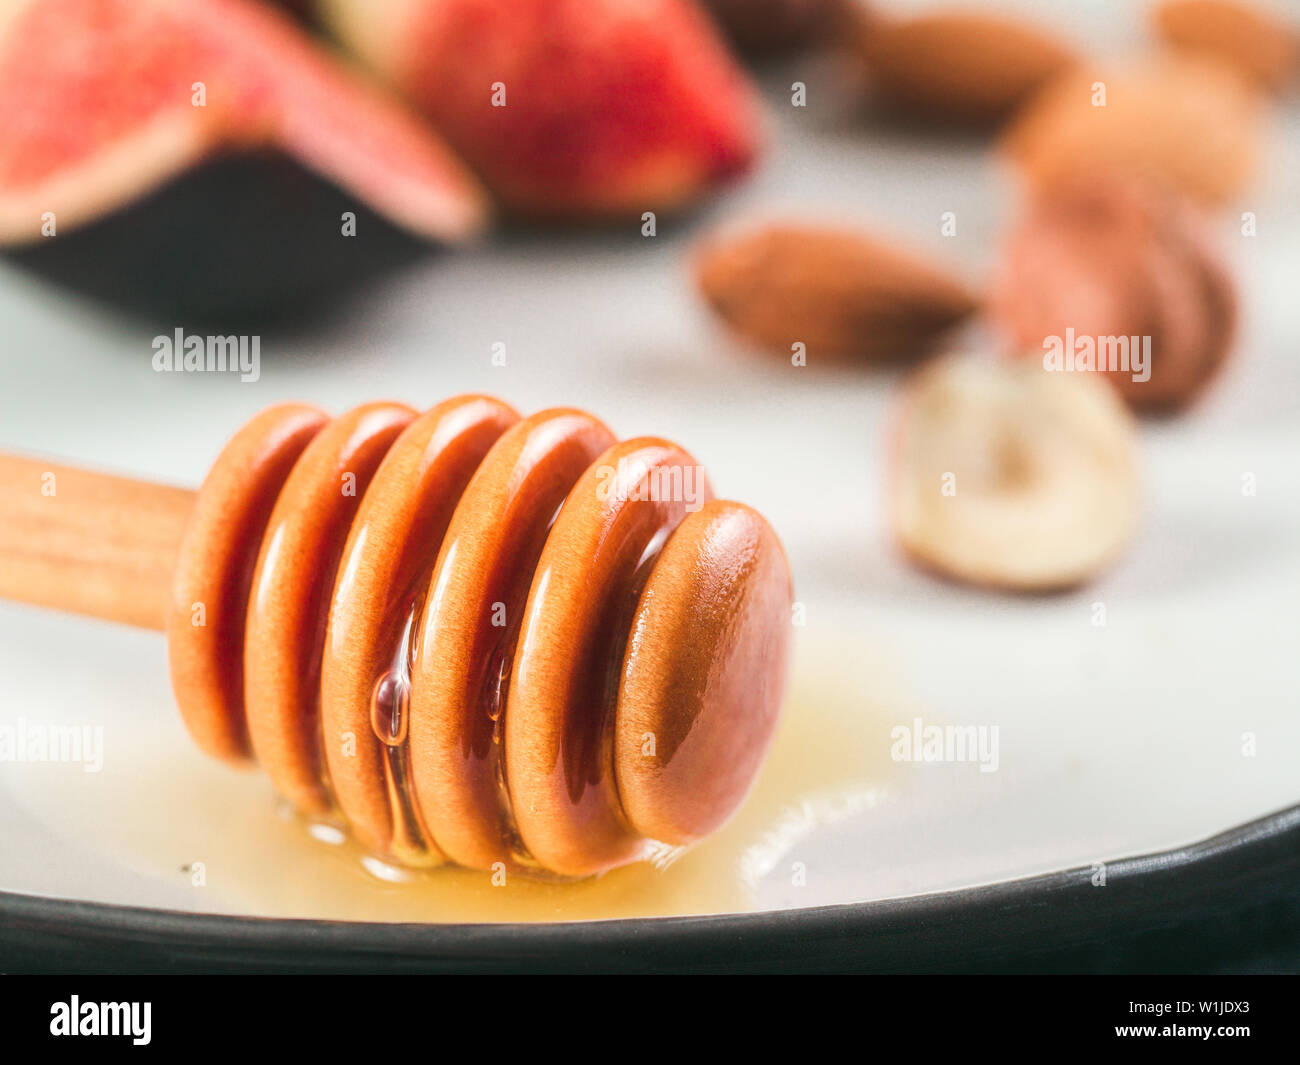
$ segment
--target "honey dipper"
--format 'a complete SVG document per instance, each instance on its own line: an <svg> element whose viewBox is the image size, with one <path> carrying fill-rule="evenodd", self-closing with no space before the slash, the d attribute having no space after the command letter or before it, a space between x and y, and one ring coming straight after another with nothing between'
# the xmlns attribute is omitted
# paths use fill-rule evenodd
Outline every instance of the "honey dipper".
<svg viewBox="0 0 1300 1065"><path fill-rule="evenodd" d="M422 414L399 403L368 403L333 420L312 405L278 404L250 420L226 446L197 493L13 456L0 456L0 596L167 631L173 685L184 720L202 750L233 763L257 758L283 796L307 816L341 816L363 847L409 865L505 866L581 877L640 859L657 843L684 845L711 833L735 811L759 769L777 720L786 673L792 583L781 544L762 516L742 504L715 499L692 457L664 439L616 440L601 422L579 410L555 408L524 419L501 401L472 394L449 400Z"/></svg>

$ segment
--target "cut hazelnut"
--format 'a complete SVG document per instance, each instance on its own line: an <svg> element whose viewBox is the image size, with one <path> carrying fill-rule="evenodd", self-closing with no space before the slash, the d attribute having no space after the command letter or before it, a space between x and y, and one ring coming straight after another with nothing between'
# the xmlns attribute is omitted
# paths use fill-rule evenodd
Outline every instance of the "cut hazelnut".
<svg viewBox="0 0 1300 1065"><path fill-rule="evenodd" d="M1113 391L1093 375L1050 372L1036 363L948 356L923 366L905 390L897 431L890 500L896 537L909 558L954 580L1015 591L1044 592L1069 588L1093 578L1116 558L1133 534L1138 516L1139 492L1133 419Z"/></svg>

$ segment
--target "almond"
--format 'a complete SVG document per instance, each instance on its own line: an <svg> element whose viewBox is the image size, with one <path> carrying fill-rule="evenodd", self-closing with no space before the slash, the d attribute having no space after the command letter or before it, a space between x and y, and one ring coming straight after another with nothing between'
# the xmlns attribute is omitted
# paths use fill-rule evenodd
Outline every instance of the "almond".
<svg viewBox="0 0 1300 1065"><path fill-rule="evenodd" d="M1154 177L1206 203L1220 204L1243 192L1253 177L1258 163L1262 102L1238 74L1218 63L1187 55L1169 55L1142 66L1110 73L1077 69L1057 78L1033 98L1003 137L1003 150L1032 183L1042 186L1083 169L1106 169Z"/></svg>
<svg viewBox="0 0 1300 1065"><path fill-rule="evenodd" d="M1167 0L1154 10L1153 19L1157 30L1166 41L1180 48L1218 58L1231 65L1265 89L1279 92L1294 77L1300 64L1300 33L1266 10L1240 0Z"/></svg>
<svg viewBox="0 0 1300 1065"><path fill-rule="evenodd" d="M1135 410L1169 412L1184 408L1202 393L1224 364L1235 334L1237 302L1233 277L1211 241L1206 218L1180 194L1136 179L1107 175L1083 175L1043 191L1012 231L990 299L992 316L1006 326L1025 356L1040 359L1053 345L1059 345L1063 361L1073 361L1080 350L1097 369Z"/></svg>
<svg viewBox="0 0 1300 1065"><path fill-rule="evenodd" d="M886 100L910 112L945 121L988 123L1004 118L1049 79L1074 63L1075 57L1068 46L1033 25L1005 17L972 11L943 10L908 19L892 19L867 12L861 16L857 42L878 93Z"/></svg>
<svg viewBox="0 0 1300 1065"><path fill-rule="evenodd" d="M859 360L870 363L910 359L929 348L939 335L973 313L978 300L962 282L881 240L835 228L790 224L769 224L737 236L715 238L700 251L696 267L698 287L711 307L741 335L762 346L788 356L794 344L804 343L808 360Z"/></svg>
<svg viewBox="0 0 1300 1065"><path fill-rule="evenodd" d="M896 537L909 559L952 580L1020 592L1047 592L1074 587L1095 577L1117 557L1136 531L1140 499L1135 425L1112 390L1094 376L1051 373L1036 364L951 356L925 364L902 394L893 459L890 506Z"/></svg>

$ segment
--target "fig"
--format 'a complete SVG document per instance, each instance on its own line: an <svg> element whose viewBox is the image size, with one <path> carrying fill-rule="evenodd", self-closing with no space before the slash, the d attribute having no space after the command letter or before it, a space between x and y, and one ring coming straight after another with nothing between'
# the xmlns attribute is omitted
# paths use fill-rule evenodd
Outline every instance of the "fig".
<svg viewBox="0 0 1300 1065"><path fill-rule="evenodd" d="M325 53L286 15L248 0L6 0L0 7L0 96L6 115L5 137L0 142L0 243L13 258L32 269L160 313L217 314L317 296L374 266L402 260L431 240L459 240L476 232L485 220L485 202L479 186L430 128Z"/></svg>
<svg viewBox="0 0 1300 1065"><path fill-rule="evenodd" d="M619 218L684 208L717 183L745 172L755 159L761 137L757 96L704 13L686 0L435 0L318 0L323 20L346 46L424 112L512 214L539 219Z"/></svg>

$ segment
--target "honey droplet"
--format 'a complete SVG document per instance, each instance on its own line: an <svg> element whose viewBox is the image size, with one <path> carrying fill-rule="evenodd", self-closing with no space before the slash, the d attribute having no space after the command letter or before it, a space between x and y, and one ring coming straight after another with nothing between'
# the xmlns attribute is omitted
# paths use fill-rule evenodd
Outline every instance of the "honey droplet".
<svg viewBox="0 0 1300 1065"><path fill-rule="evenodd" d="M370 715L372 728L376 736L385 746L397 748L405 745L409 723L410 684L406 678L392 672L387 672L379 678L374 688L371 699Z"/></svg>

